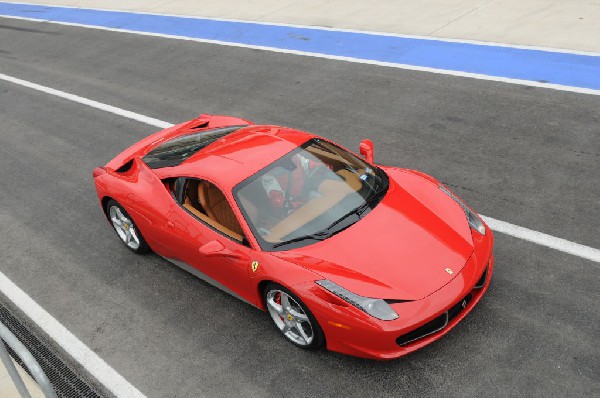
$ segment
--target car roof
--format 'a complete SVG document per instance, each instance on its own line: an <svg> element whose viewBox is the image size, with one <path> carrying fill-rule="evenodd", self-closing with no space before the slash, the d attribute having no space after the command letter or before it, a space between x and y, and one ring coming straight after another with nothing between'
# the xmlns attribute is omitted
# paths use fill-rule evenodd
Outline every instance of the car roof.
<svg viewBox="0 0 600 398"><path fill-rule="evenodd" d="M172 177L189 177L209 180L215 183L225 190L230 190L239 183L316 136L312 134L289 128L269 125L251 125L239 129L208 145L177 166L161 168L153 170L161 179Z"/></svg>

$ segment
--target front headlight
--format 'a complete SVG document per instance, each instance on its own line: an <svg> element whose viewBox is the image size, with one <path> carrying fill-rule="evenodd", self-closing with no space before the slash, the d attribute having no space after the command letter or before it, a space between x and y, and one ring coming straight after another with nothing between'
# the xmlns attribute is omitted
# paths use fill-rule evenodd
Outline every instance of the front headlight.
<svg viewBox="0 0 600 398"><path fill-rule="evenodd" d="M317 280L316 283L325 289L349 303L360 309L370 315L381 320L393 320L398 318L398 314L394 311L388 303L382 299L377 299L359 296L328 280Z"/></svg>
<svg viewBox="0 0 600 398"><path fill-rule="evenodd" d="M439 188L450 197L459 204L464 211L466 215L468 223L470 227L476 230L483 235L486 233L484 224L478 216L471 210L458 198L443 185L439 183Z"/></svg>

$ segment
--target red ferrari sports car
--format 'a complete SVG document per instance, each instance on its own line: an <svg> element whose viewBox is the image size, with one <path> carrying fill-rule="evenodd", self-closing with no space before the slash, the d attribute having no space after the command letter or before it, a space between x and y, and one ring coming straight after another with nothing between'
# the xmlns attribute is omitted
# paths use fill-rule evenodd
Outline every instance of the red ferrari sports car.
<svg viewBox="0 0 600 398"><path fill-rule="evenodd" d="M470 312L488 288L494 264L492 233L478 215L444 185L422 172L373 164L373 144L367 139L360 144L361 157L322 137L284 127L253 124L246 120L225 116L204 115L149 136L126 150L104 166L95 169L93 175L102 209L122 242L137 254L151 250L202 279L269 313L277 329L293 344L308 349L327 348L341 353L375 359L390 359L405 355L443 336Z"/></svg>

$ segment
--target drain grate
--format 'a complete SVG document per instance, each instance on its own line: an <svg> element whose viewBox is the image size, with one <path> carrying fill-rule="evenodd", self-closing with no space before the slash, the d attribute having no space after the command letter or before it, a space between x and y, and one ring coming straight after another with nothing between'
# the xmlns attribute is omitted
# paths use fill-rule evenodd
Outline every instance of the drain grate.
<svg viewBox="0 0 600 398"><path fill-rule="evenodd" d="M65 398L101 398L101 395L75 372L48 347L48 345L38 338L2 304L0 304L0 320L25 346L32 354L46 374L49 380L53 385L58 397ZM29 374L29 371L20 359L8 345L7 347L10 354Z"/></svg>

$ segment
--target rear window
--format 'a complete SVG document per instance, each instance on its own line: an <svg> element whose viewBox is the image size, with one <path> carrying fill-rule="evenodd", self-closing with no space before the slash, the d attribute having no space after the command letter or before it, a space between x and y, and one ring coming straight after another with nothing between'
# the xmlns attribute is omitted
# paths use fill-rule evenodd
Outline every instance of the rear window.
<svg viewBox="0 0 600 398"><path fill-rule="evenodd" d="M152 169L176 166L180 164L197 152L210 144L227 135L243 127L248 127L245 125L240 125L236 126L231 126L203 131L175 138L165 142L152 150L141 159Z"/></svg>

